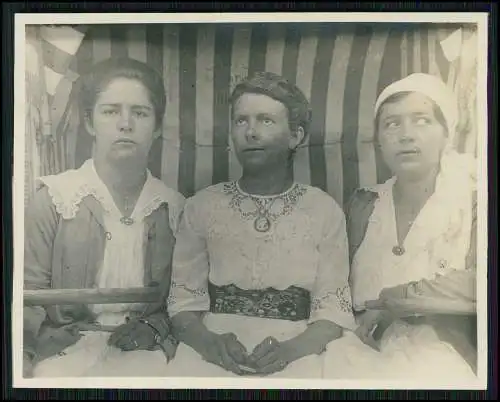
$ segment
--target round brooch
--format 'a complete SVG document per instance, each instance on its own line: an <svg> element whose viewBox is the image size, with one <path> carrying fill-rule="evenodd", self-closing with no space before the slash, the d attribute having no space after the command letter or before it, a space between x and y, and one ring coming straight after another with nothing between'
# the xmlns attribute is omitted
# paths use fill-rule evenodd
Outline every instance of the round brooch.
<svg viewBox="0 0 500 402"><path fill-rule="evenodd" d="M405 251L404 247L397 245L399 246L394 246L392 249L393 254L397 256L400 256L404 254L405 252Z"/></svg>
<svg viewBox="0 0 500 402"><path fill-rule="evenodd" d="M261 232L266 232L270 230L271 224L270 220L266 217L264 216L260 216L255 219L254 223L254 227L256 231Z"/></svg>

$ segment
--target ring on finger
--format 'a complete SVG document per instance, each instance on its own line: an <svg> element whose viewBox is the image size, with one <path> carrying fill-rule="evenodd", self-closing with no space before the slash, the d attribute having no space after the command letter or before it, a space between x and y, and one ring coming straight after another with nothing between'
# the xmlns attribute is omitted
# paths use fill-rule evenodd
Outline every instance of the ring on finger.
<svg viewBox="0 0 500 402"><path fill-rule="evenodd" d="M275 338L271 337L268 340L269 345L273 345L278 343L278 342Z"/></svg>

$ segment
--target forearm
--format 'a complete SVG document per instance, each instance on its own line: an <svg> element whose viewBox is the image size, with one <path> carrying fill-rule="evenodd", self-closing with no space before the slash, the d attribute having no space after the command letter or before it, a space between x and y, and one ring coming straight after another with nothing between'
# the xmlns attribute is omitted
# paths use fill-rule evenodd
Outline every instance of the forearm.
<svg viewBox="0 0 500 402"><path fill-rule="evenodd" d="M23 308L23 353L29 355L31 359L36 359L36 350L37 340L39 333L41 325L45 319L46 315L45 309L42 307L34 307L28 306Z"/></svg>
<svg viewBox="0 0 500 402"><path fill-rule="evenodd" d="M476 276L474 271L455 271L432 280L422 279L423 280L408 283L391 288L384 289L380 295L380 299L407 299L430 298L434 298L438 299L443 298L468 301L476 301Z"/></svg>
<svg viewBox="0 0 500 402"><path fill-rule="evenodd" d="M174 336L180 341L191 347L199 353L202 353L207 342L207 339L213 336L213 332L209 331L202 321L202 312L180 312L171 318L172 327Z"/></svg>
<svg viewBox="0 0 500 402"><path fill-rule="evenodd" d="M330 342L341 337L343 333L342 328L333 322L326 320L318 320L308 326L306 330L297 336L285 342L295 354L294 359L296 360L309 355L318 354L322 353Z"/></svg>

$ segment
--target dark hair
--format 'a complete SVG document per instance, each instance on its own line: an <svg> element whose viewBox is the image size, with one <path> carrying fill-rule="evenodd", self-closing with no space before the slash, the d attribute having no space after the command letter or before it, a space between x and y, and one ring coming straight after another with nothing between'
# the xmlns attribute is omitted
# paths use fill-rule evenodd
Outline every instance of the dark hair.
<svg viewBox="0 0 500 402"><path fill-rule="evenodd" d="M156 123L156 129L160 126L165 112L166 102L166 97L164 83L161 75L153 69L144 63L134 59L128 58L111 58L93 65L88 72L81 77L80 88L80 107L85 116L91 116L97 97L111 81L117 78L126 78L138 80L145 86L149 93L151 102L154 108Z"/></svg>
<svg viewBox="0 0 500 402"><path fill-rule="evenodd" d="M412 93L414 93L410 91L403 92L399 92L394 94L390 96L382 102L378 109L376 114L374 123L375 127L375 140L378 141L379 132L378 131L380 117L383 106L387 104L395 103L400 100L406 97ZM441 109L433 100L429 98L432 104L434 116L435 116L437 121L442 125L445 130L448 136L448 127L443 113Z"/></svg>
<svg viewBox="0 0 500 402"><path fill-rule="evenodd" d="M296 132L299 126L303 128L304 132L304 142L307 137L311 122L312 115L309 102L304 94L298 87L279 75L269 72L256 72L253 76L249 77L237 84L232 93L230 98L231 108L234 108L235 103L239 97L246 93L262 94L270 97L284 104L288 111L289 126L292 131Z"/></svg>

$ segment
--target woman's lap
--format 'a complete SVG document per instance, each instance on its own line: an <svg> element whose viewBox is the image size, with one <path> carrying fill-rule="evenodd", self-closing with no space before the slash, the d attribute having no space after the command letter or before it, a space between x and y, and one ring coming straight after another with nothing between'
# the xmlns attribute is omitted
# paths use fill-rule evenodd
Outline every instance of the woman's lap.
<svg viewBox="0 0 500 402"><path fill-rule="evenodd" d="M91 332L86 334L76 344L67 348L62 355L54 356L42 361L35 366L34 374L35 378L46 377L144 377L164 377L167 369L167 361L162 351L133 351L125 352L107 345L108 333Z"/></svg>
<svg viewBox="0 0 500 402"><path fill-rule="evenodd" d="M414 338L410 336L402 336L390 338L383 343L381 352L377 351L365 344L352 332L346 332L343 338L333 341L327 349L324 364L324 372L325 378L336 379L382 379L409 380L418 379L422 380L437 379L442 380L447 378L451 381L461 379L468 380L475 378L475 374L465 360L450 345L428 335L425 330Z"/></svg>
<svg viewBox="0 0 500 402"><path fill-rule="evenodd" d="M194 350L190 347L184 344L180 344L177 351L175 358L169 363L166 376L171 377L232 377L237 378L242 377L206 361ZM322 359L318 356L308 356L290 364L282 371L266 376L268 378L322 378Z"/></svg>
<svg viewBox="0 0 500 402"><path fill-rule="evenodd" d="M252 317L237 316L218 314L206 314L204 321L209 330L219 333L233 332L244 345L250 354L254 347L267 337L272 336L281 341L291 338L301 333L306 327L305 322L295 322L283 320L275 320ZM181 343L178 348L175 358L169 363L168 376L211 377L239 377L239 376L220 367L205 361L198 353L188 346ZM311 355L291 363L283 371L273 374L267 377L296 378L322 378L322 356Z"/></svg>

